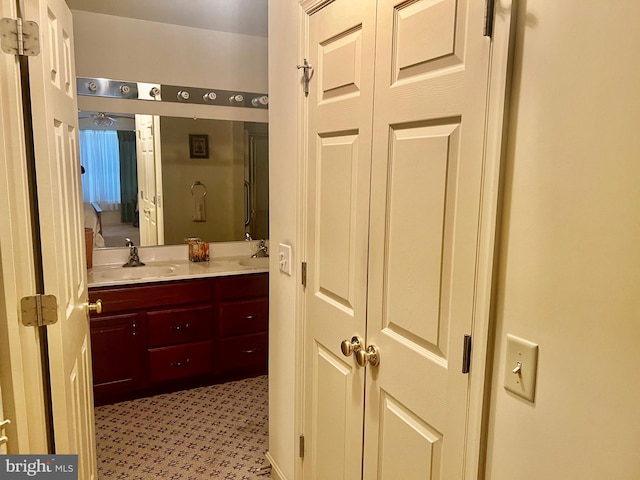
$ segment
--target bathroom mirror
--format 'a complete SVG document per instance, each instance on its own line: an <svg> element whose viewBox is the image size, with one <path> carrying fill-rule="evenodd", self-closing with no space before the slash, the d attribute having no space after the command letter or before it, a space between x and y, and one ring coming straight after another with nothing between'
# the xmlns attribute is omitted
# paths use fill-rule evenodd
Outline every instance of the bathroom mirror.
<svg viewBox="0 0 640 480"><path fill-rule="evenodd" d="M254 238L268 237L268 109L198 105L78 96L81 131L105 128L112 122L118 132L136 132L136 157L143 151L147 158L129 162L121 169L138 175L136 193L131 194L132 185L127 185L121 211L113 214L113 204L86 200L85 214L101 216L88 222L102 225L107 247L122 246L124 237L135 238L138 231L140 245L173 244L182 243L184 238L196 236L210 242L242 240L247 232ZM268 94L267 53L267 0L206 0L184 3L171 0L111 0L107 2L91 0L67 0L74 17L74 43L77 77L106 78L130 81ZM95 173L95 166L86 165L82 183ZM109 230L115 224L121 231L112 239ZM126 218L129 223L116 224L117 217ZM142 140L139 132L154 132ZM131 220L131 211L137 212L138 220Z"/></svg>
<svg viewBox="0 0 640 480"><path fill-rule="evenodd" d="M79 115L81 160L85 172L82 177L86 225L101 233L96 238L96 247L123 247L125 238L131 238L137 245L183 244L184 238L197 237L210 242L243 240L247 233L254 238L268 238L268 127L266 123L223 120L81 111Z"/></svg>

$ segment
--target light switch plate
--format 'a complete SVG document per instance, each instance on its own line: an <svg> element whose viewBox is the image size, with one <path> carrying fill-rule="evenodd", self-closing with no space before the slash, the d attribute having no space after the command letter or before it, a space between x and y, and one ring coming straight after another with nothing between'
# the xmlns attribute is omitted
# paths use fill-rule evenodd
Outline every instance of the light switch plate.
<svg viewBox="0 0 640 480"><path fill-rule="evenodd" d="M538 345L529 341L513 335L508 334L507 339L504 380L504 387L509 391L531 402L534 402L535 394L537 370L538 349Z"/></svg>
<svg viewBox="0 0 640 480"><path fill-rule="evenodd" d="M286 274L291 275L291 246L286 244L280 243L278 247L278 252L279 270Z"/></svg>

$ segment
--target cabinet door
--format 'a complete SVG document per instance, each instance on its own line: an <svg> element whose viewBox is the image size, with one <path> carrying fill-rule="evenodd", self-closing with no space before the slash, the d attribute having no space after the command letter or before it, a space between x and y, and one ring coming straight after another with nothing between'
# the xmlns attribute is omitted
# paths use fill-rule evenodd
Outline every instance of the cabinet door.
<svg viewBox="0 0 640 480"><path fill-rule="evenodd" d="M141 335L139 330L140 320L139 314L133 313L91 319L91 343L93 366L94 392L96 399L96 403L103 403L108 397L134 390L139 387L141 376L141 365L143 361L143 346L140 342Z"/></svg>

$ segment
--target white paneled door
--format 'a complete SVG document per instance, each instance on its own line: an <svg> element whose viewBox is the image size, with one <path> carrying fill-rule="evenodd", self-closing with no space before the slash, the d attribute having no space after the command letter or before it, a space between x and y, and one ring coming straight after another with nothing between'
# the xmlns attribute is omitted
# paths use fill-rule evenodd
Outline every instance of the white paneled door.
<svg viewBox="0 0 640 480"><path fill-rule="evenodd" d="M156 115L146 115L136 114L135 119L137 138L136 142L138 177L138 201L140 233L140 245L145 246L164 245L164 236L162 198L162 182L160 136L160 118Z"/></svg>
<svg viewBox="0 0 640 480"><path fill-rule="evenodd" d="M37 191L45 294L57 296L58 323L47 327L49 359L51 374L51 391L56 453L77 453L79 457L79 478L88 479L96 478L95 447L89 320L86 308L88 293L80 180L72 16L64 0L26 0L26 19L37 21L40 27L41 54L29 58L29 75L31 87L31 106L33 114L34 152L36 160Z"/></svg>
<svg viewBox="0 0 640 480"><path fill-rule="evenodd" d="M305 462L305 478L335 480L359 479L361 471L364 403L364 369L357 367L352 358L343 357L340 350L341 341L356 336L364 338L366 330L367 253L373 86L373 57L375 26L375 9L370 1L335 1L310 17L310 34L309 61L315 68L308 98L309 102L307 229L308 266L306 291L305 384L305 428L310 453Z"/></svg>
<svg viewBox="0 0 640 480"><path fill-rule="evenodd" d="M490 40L483 36L484 2L457 0L359 0L338 0L310 15L308 53L314 70L308 100L307 252L308 270L305 334L305 435L308 440L304 465L305 479L464 479L470 395L468 374L462 372L464 336L471 334L475 291ZM368 355L343 356L340 341L359 335L365 347L377 346L380 364L362 366Z"/></svg>

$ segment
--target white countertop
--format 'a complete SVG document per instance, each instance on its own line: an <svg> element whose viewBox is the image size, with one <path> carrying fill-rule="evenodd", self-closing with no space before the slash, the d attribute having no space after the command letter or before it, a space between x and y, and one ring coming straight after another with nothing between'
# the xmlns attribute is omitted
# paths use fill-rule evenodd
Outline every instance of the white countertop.
<svg viewBox="0 0 640 480"><path fill-rule="evenodd" d="M191 262L187 259L188 250L186 245L154 247L138 247L140 261L145 262L145 267L121 267L128 260L129 248L100 249L93 252L94 261L93 268L88 270L88 287L98 287L118 285L135 285L145 283L170 281L210 277L238 275L269 272L268 266L245 265L259 260L252 260L251 255L257 250L255 241L250 242L210 243L210 262Z"/></svg>

